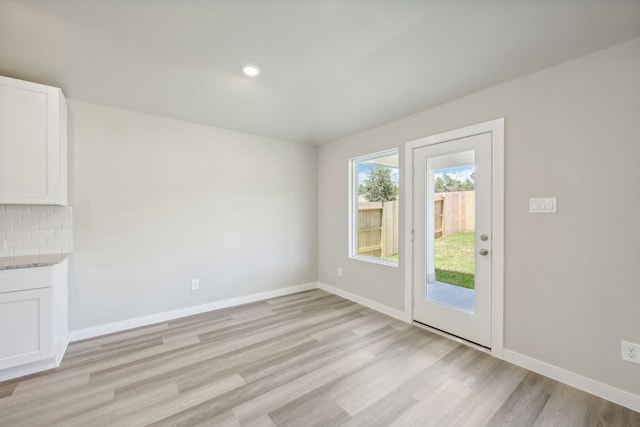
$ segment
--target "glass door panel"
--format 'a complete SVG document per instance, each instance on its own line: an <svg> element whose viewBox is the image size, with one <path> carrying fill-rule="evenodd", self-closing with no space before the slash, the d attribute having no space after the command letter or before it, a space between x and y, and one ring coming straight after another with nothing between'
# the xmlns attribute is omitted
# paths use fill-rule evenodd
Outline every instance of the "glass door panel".
<svg viewBox="0 0 640 427"><path fill-rule="evenodd" d="M466 151L427 158L426 187L427 212L433 212L433 218L427 217L427 276L426 297L429 301L469 313L474 313L475 307L475 150Z"/></svg>

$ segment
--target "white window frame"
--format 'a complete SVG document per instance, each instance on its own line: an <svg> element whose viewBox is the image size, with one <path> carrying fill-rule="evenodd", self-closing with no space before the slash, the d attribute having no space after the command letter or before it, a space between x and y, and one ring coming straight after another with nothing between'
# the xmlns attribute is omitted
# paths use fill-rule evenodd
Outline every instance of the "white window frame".
<svg viewBox="0 0 640 427"><path fill-rule="evenodd" d="M400 154L399 147L391 149L369 154L352 158L349 161L349 257L352 259L398 268L400 262L367 255L358 254L358 189L358 164L373 159L395 155L399 158ZM399 179L400 181L400 168L398 164Z"/></svg>

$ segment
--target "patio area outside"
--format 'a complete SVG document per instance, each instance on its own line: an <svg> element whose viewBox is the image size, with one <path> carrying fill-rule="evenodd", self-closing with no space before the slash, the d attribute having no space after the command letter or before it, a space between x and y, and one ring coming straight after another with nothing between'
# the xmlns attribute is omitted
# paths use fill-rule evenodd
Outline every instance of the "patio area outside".
<svg viewBox="0 0 640 427"><path fill-rule="evenodd" d="M440 237L435 239L435 266L436 282L427 284L427 300L472 314L475 310L475 253L474 246L475 232L460 232Z"/></svg>

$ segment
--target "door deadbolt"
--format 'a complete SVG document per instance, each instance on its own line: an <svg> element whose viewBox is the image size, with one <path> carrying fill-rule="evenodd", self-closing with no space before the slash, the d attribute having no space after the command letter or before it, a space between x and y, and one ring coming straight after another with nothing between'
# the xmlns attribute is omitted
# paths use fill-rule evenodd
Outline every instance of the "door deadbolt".
<svg viewBox="0 0 640 427"><path fill-rule="evenodd" d="M481 240L483 241L487 241L488 239L488 235L486 234L482 234L480 237Z"/></svg>

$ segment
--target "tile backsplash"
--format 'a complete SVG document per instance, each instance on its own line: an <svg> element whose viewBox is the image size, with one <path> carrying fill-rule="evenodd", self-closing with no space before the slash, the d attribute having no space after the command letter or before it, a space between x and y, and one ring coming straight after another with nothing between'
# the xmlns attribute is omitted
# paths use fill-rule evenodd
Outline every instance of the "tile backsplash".
<svg viewBox="0 0 640 427"><path fill-rule="evenodd" d="M46 254L67 253L72 252L72 208L68 206L5 205L0 205L0 257Z"/></svg>

